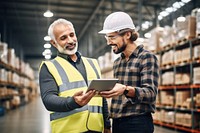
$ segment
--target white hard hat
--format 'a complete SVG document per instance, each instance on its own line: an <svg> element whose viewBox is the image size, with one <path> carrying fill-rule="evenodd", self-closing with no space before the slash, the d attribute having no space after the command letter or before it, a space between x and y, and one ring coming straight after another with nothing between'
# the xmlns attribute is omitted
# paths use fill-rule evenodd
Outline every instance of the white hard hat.
<svg viewBox="0 0 200 133"><path fill-rule="evenodd" d="M103 30L102 30L99 32L97 33L104 34L115 32L123 29L129 28L130 29L135 29L135 25L134 25L132 20L130 16L126 13L122 12L115 12L113 13L108 16L107 17L104 22Z"/></svg>

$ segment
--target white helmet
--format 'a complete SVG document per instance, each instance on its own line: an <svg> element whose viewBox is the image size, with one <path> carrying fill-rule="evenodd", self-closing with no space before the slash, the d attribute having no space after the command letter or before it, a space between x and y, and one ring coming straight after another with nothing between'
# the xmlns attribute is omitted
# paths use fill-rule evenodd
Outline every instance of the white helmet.
<svg viewBox="0 0 200 133"><path fill-rule="evenodd" d="M130 16L126 13L122 12L115 12L113 13L108 16L107 17L104 22L103 30L102 30L99 32L97 33L104 34L115 32L123 29L129 28L130 29L135 29L135 25L134 25L132 20Z"/></svg>

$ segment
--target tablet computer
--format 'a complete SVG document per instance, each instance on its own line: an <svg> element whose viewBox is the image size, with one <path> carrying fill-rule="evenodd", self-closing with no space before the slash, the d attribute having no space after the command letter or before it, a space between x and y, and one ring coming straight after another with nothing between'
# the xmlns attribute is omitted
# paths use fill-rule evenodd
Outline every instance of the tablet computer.
<svg viewBox="0 0 200 133"><path fill-rule="evenodd" d="M101 91L107 91L112 89L118 81L118 79L94 79L96 80L92 80L91 83L90 83L87 91L92 90L96 90L100 92Z"/></svg>

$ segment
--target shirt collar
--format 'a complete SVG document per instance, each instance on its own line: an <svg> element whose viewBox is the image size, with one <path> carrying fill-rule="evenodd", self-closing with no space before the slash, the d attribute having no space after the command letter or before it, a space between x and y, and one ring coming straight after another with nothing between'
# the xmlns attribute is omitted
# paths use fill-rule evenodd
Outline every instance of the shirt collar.
<svg viewBox="0 0 200 133"><path fill-rule="evenodd" d="M140 46L137 46L135 50L134 50L130 56L130 58L133 57L137 57L141 51L142 51L144 46L142 45L138 45ZM123 52L121 55L122 58L125 58L125 56Z"/></svg>
<svg viewBox="0 0 200 133"><path fill-rule="evenodd" d="M70 57L69 55L61 53L58 53L58 57L59 56L69 61L70 62L74 62ZM81 53L78 51L75 53L77 57L77 62L76 60L77 63L80 62L81 57Z"/></svg>

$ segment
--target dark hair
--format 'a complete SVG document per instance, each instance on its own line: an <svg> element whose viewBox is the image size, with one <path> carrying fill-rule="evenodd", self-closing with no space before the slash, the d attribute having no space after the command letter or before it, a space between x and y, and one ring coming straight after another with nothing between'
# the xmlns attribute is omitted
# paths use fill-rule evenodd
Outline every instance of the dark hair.
<svg viewBox="0 0 200 133"><path fill-rule="evenodd" d="M139 36L138 32L133 31L130 38L131 41L136 41Z"/></svg>
<svg viewBox="0 0 200 133"><path fill-rule="evenodd" d="M138 32L134 31L136 30L130 29L123 29L119 31L118 30L119 35L123 36L124 35L126 34L124 33L131 32L131 35L130 40L132 41L136 41L139 36Z"/></svg>

